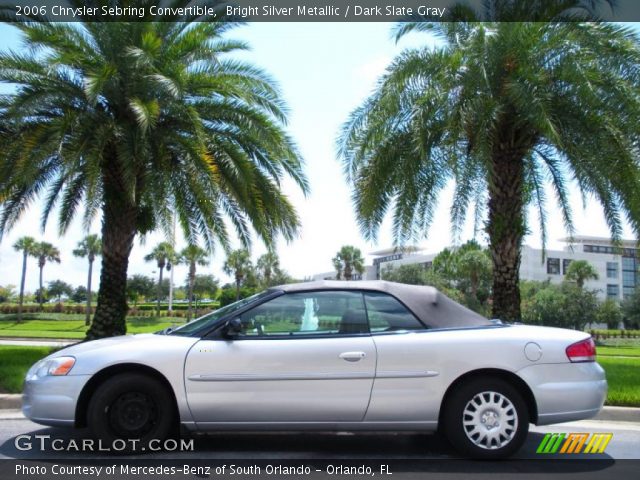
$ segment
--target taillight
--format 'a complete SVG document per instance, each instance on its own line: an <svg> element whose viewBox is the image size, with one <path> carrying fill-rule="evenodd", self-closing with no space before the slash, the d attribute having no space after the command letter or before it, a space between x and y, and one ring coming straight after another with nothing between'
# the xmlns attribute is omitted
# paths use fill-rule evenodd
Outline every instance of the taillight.
<svg viewBox="0 0 640 480"><path fill-rule="evenodd" d="M591 362L596 360L596 347L593 340L590 336L589 338L571 345L566 348L566 354L568 358L571 362Z"/></svg>

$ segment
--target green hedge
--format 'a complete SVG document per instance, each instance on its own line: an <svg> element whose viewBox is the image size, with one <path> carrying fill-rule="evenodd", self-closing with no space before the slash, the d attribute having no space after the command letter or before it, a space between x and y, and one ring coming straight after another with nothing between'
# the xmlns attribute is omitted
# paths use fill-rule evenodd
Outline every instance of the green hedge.
<svg viewBox="0 0 640 480"><path fill-rule="evenodd" d="M626 338L633 339L640 338L640 330L613 330L599 329L595 330L593 329L589 332L593 338L597 340L613 338Z"/></svg>
<svg viewBox="0 0 640 480"><path fill-rule="evenodd" d="M27 304L23 306L23 314L47 313L64 314L84 314L86 311L86 306L82 304L44 304L41 309L38 305ZM149 304L143 304L136 307L131 307L127 315L142 316L156 316L156 306ZM186 317L188 310L188 304L178 304L173 306L173 311L169 313L166 305L161 305L160 316L167 316ZM0 314L9 315L18 313L18 305L14 304L0 304ZM201 305L197 305L199 314L208 313L218 308L218 302ZM95 305L92 309L92 314L95 313ZM195 303L192 307L195 309Z"/></svg>
<svg viewBox="0 0 640 480"><path fill-rule="evenodd" d="M63 304L59 303L57 304L45 304L41 307L36 304L31 304L23 305L22 313L41 313L39 312L52 313L81 314L86 312L86 306L82 304ZM0 314L18 314L18 304L0 304Z"/></svg>
<svg viewBox="0 0 640 480"><path fill-rule="evenodd" d="M151 303L143 303L136 306L130 305L130 309L135 309L139 311L155 311L157 307L157 304ZM173 311L188 311L188 303L180 303L176 304L174 303L172 307ZM209 302L201 305L199 302L199 308L214 309L218 307L218 302ZM168 304L164 303L161 303L161 311L168 309ZM195 302L191 305L195 308Z"/></svg>

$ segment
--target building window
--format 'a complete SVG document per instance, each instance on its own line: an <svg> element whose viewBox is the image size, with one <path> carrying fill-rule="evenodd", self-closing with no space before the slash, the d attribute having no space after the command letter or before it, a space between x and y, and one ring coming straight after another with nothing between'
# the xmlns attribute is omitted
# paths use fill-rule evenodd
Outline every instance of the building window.
<svg viewBox="0 0 640 480"><path fill-rule="evenodd" d="M607 284L607 298L614 299L618 299L619 297L619 285L615 284Z"/></svg>
<svg viewBox="0 0 640 480"><path fill-rule="evenodd" d="M616 262L607 262L606 266L607 270L607 278L614 279L618 279L618 263Z"/></svg>
<svg viewBox="0 0 640 480"><path fill-rule="evenodd" d="M622 269L625 270L633 271L635 268L635 259L632 257L623 257L622 260Z"/></svg>
<svg viewBox="0 0 640 480"><path fill-rule="evenodd" d="M560 259L556 258L548 258L547 261L547 273L556 275L560 274Z"/></svg>
<svg viewBox="0 0 640 480"><path fill-rule="evenodd" d="M624 286L623 289L623 298L626 299L631 297L635 292L635 288L633 287L628 287Z"/></svg>
<svg viewBox="0 0 640 480"><path fill-rule="evenodd" d="M622 282L624 289L623 293L626 297L627 293L626 289L633 290L638 284L638 279L639 275L637 274L638 264L637 260L632 257L622 257Z"/></svg>
<svg viewBox="0 0 640 480"><path fill-rule="evenodd" d="M570 264L573 261L570 259L563 259L562 266L563 264L563 275L566 275Z"/></svg>

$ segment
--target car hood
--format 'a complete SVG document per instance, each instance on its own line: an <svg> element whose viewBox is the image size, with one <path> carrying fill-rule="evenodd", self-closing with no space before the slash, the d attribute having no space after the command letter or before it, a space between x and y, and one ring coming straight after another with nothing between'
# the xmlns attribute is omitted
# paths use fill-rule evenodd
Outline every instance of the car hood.
<svg viewBox="0 0 640 480"><path fill-rule="evenodd" d="M53 358L63 356L74 356L77 361L69 375L75 375L92 374L111 365L129 363L146 365L154 368L181 365L186 354L193 344L199 342L200 338L172 335L139 334L114 337L75 344L53 353L48 358Z"/></svg>
<svg viewBox="0 0 640 480"><path fill-rule="evenodd" d="M50 356L55 357L69 355L78 355L88 351L93 351L107 348L120 347L128 348L138 344L143 344L147 342L153 341L165 336L150 334L137 334L135 335L125 335L84 342L80 342L69 346L55 352Z"/></svg>

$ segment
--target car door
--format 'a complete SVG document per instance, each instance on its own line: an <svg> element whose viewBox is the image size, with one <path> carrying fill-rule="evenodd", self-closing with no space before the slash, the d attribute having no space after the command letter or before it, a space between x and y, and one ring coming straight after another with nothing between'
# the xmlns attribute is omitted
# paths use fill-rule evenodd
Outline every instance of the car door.
<svg viewBox="0 0 640 480"><path fill-rule="evenodd" d="M211 424L234 422L267 423L294 422L357 422L362 420L366 412L375 373L376 350L368 328L362 293L350 291L309 291L284 294L259 305L239 316L243 331L232 339L217 338L201 340L195 344L187 355L185 367L185 386L189 405L195 420L202 429Z"/></svg>
<svg viewBox="0 0 640 480"><path fill-rule="evenodd" d="M378 422L431 422L435 424L442 395L442 388L440 372L441 361L434 357L434 350L427 327L405 306L393 296L380 292L364 292L365 302L371 333L377 350L377 370L369 406L365 421Z"/></svg>

